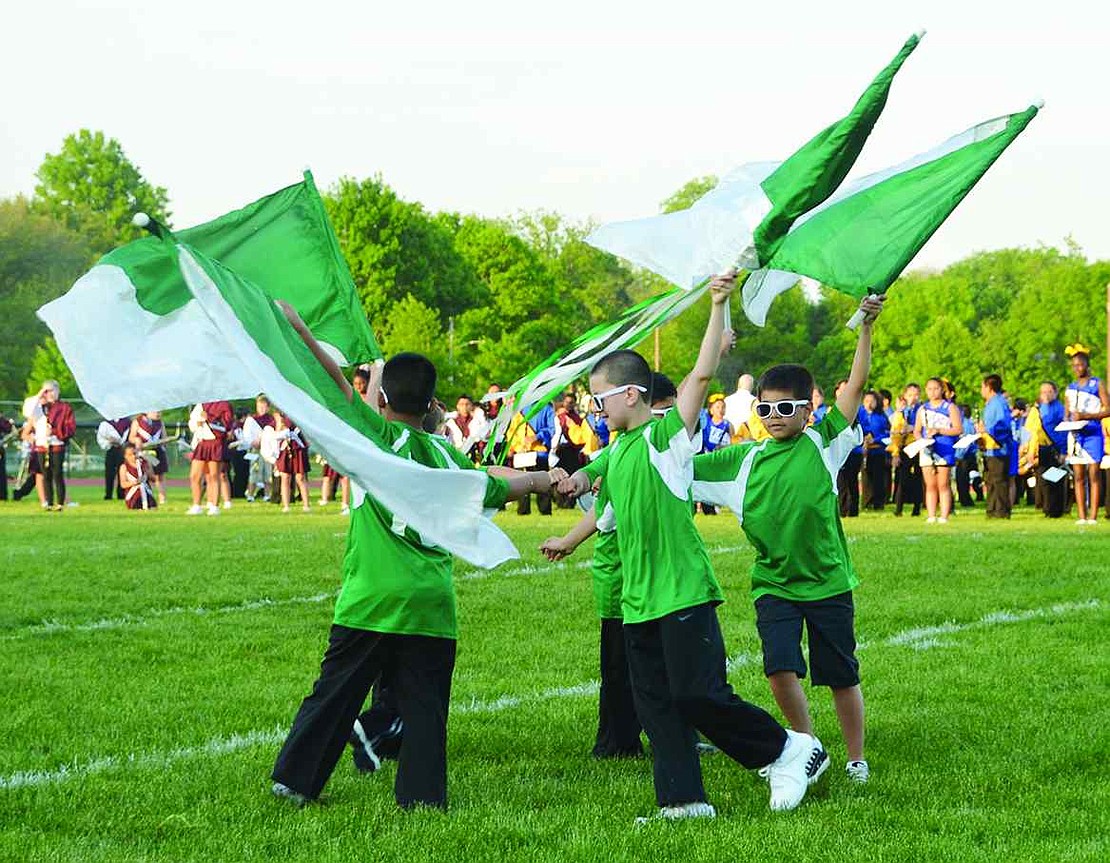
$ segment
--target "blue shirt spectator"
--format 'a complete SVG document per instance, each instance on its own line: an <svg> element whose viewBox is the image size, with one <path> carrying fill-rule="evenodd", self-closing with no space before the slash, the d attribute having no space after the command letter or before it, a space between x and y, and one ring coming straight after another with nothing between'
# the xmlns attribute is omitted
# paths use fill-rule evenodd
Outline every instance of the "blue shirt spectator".
<svg viewBox="0 0 1110 863"><path fill-rule="evenodd" d="M1005 397L1000 393L995 393L987 402L984 408L982 421L985 432L997 443L997 448L990 448L984 446L983 454L988 457L1009 457L1010 450L1014 448L1012 444L1012 419L1010 406Z"/></svg>

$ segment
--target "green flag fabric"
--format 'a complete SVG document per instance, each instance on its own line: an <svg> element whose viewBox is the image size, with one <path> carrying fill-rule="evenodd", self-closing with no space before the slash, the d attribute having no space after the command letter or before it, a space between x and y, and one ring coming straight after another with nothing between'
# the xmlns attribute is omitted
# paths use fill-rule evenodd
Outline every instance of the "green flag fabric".
<svg viewBox="0 0 1110 863"><path fill-rule="evenodd" d="M488 567L518 555L513 545L482 510L488 477L478 470L434 470L396 456L383 444L367 414L349 401L301 340L267 291L194 248L167 239L144 245L143 260L163 273L175 268L190 299L159 316L138 304L135 290L117 265L96 266L73 290L88 288L101 302L84 308L92 326L80 341L63 344L63 354L74 370L95 371L98 377L115 376L106 400L88 398L107 417L143 410L142 405L173 405L266 393L277 407L290 416L335 469L352 479L352 504L357 507L368 493L419 534L426 544L440 546L477 565ZM147 360L119 367L118 342L128 343L135 327L158 337ZM154 366L154 374L145 373L146 366Z"/></svg>
<svg viewBox="0 0 1110 863"><path fill-rule="evenodd" d="M382 356L361 306L355 286L310 172L304 171L304 180L206 223L175 233L175 237L259 285L273 298L291 303L315 335L337 350L345 365L374 361ZM119 266L131 275L139 305L160 316L183 306L191 297L176 266L171 265L159 248L159 238L148 237L107 253L98 264Z"/></svg>
<svg viewBox="0 0 1110 863"><path fill-rule="evenodd" d="M763 191L771 205L770 211L756 227L752 235L758 260L751 262L757 267L772 258L796 219L828 199L842 183L857 159L884 107L895 75L919 43L923 33L918 33L909 38L896 56L869 85L848 115L824 129L776 168L761 184Z"/></svg>

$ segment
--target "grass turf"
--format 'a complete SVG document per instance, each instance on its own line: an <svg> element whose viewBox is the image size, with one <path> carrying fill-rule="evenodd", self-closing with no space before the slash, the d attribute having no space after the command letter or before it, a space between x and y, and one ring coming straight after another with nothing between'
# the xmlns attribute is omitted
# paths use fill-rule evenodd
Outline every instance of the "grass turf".
<svg viewBox="0 0 1110 863"><path fill-rule="evenodd" d="M634 817L654 811L649 759L598 763L588 757L596 722L597 633L584 548L566 564L548 565L533 550L544 537L567 530L576 514L500 516L524 557L489 574L461 564L457 570L461 633L449 738L451 812L401 813L392 804L392 768L361 778L344 757L326 790L326 803L299 812L268 796L268 772L284 731L317 672L336 591L346 525L335 507L282 516L275 506L241 504L217 518L186 518L179 489L166 509L143 515L100 500L97 488L77 488L78 508L47 514L31 502L0 504L0 683L5 709L0 724L0 860L482 860L760 859L765 860L1105 860L1110 852L1110 740L1105 723L1110 687L1110 655L1099 632L1110 622L1110 525L1085 528L1020 512L1011 523L988 523L980 510L935 527L916 519L866 515L846 527L863 584L856 601L873 782L852 787L843 775L844 752L827 692L810 693L817 730L834 758L834 768L794 814L770 814L765 784L718 753L703 759L707 789L720 814L714 822L633 826ZM745 582L751 556L728 514L698 521L729 601L719 610L737 690L770 709Z"/></svg>

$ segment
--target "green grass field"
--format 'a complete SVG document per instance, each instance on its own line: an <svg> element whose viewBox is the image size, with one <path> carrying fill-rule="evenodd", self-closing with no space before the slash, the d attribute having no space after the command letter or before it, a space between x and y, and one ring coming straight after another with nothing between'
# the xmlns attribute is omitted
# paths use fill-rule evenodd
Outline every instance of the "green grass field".
<svg viewBox="0 0 1110 863"><path fill-rule="evenodd" d="M596 723L597 631L589 583L588 546L563 565L547 565L534 550L543 537L566 530L576 515L500 517L524 557L489 574L460 564L457 571L461 629L450 729L450 812L402 813L392 803L393 765L370 777L358 776L346 756L327 787L325 803L298 811L270 797L268 774L284 731L315 676L327 633L347 525L334 508L282 516L273 506L242 504L217 518L187 518L180 488L168 508L144 516L98 500L98 488L76 489L80 507L51 516L31 502L0 504L0 860L176 861L553 860L1092 860L1110 860L1110 649L1110 524L1086 529L1024 513L1007 524L988 523L980 510L937 528L917 519L865 515L846 527L863 583L856 597L872 782L851 787L843 774L844 752L827 692L812 693L817 730L834 758L834 767L795 813L772 815L765 784L718 753L702 760L716 821L633 827L634 817L655 811L648 759L601 764L588 757ZM761 670L746 575L750 558L734 518L698 518L728 600L720 610L737 691L765 707L773 704Z"/></svg>

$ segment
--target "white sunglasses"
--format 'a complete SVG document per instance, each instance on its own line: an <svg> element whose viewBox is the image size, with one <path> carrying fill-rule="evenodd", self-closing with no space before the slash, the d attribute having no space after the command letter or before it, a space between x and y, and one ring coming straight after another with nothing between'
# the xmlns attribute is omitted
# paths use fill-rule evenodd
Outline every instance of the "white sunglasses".
<svg viewBox="0 0 1110 863"><path fill-rule="evenodd" d="M590 393L590 403L593 410L600 412L604 410L604 400L613 395L624 392L631 388L643 393L647 393L647 388L639 385L629 384L625 384L597 394Z"/></svg>
<svg viewBox="0 0 1110 863"><path fill-rule="evenodd" d="M753 406L754 411L761 420L770 418L773 413L782 418L790 418L794 416L798 409L809 405L809 400L780 400L774 402L756 401Z"/></svg>

